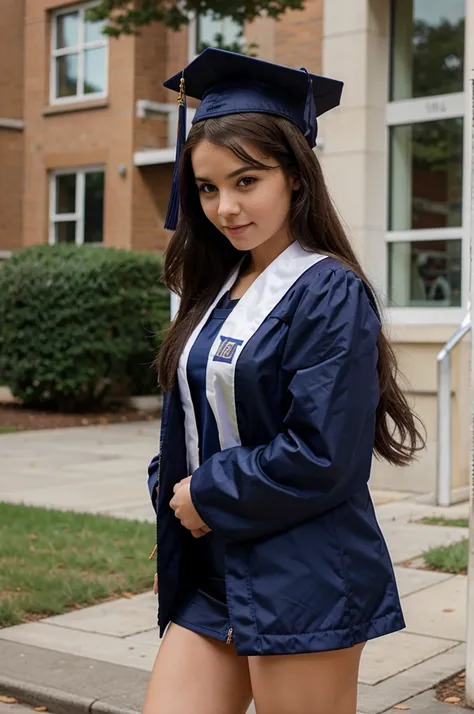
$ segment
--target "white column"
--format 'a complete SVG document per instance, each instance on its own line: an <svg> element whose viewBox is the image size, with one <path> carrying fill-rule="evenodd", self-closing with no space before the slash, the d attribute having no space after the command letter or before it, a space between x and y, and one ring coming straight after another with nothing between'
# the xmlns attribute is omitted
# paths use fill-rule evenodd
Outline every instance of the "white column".
<svg viewBox="0 0 474 714"><path fill-rule="evenodd" d="M472 216L471 210L472 191L474 187L471 150L465 150L464 155L463 180L463 222L465 239L463 243L462 260L462 271L463 288L462 305L466 305L470 297L469 291L470 279L470 243L469 239ZM474 0L465 0L466 5L465 60L464 86L466 106L464 128L464 146L472 147L473 126L469 118L472 117L472 77L474 70Z"/></svg>
<svg viewBox="0 0 474 714"><path fill-rule="evenodd" d="M348 228L357 252L367 273L379 290L384 290L386 283L386 257L385 234L386 225L387 145L385 114L388 91L389 37L389 0L324 0L322 73L345 81L341 107L321 118L321 135L325 137L321 161L331 194Z"/></svg>
<svg viewBox="0 0 474 714"><path fill-rule="evenodd" d="M464 174L464 181L468 180L468 186L464 186L464 219L467 223L466 227L470 240L464 242L469 244L463 252L463 260L466 264L463 276L470 276L471 321L474 325L474 169L474 43L468 39L474 37L474 0L466 0L466 42L465 90L467 97L466 130L466 138L469 149L467 153ZM466 702L469 706L474 707L474 339L471 339L471 444L470 467L471 473L470 506L469 551L468 578L467 617L466 683ZM469 264L469 255L471 259Z"/></svg>

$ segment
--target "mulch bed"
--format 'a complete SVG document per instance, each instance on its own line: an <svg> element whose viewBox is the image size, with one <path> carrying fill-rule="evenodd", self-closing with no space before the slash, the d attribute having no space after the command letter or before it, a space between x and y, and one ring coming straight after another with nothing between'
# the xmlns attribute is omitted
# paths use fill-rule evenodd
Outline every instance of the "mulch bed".
<svg viewBox="0 0 474 714"><path fill-rule="evenodd" d="M436 690L436 699L442 702L449 704L456 705L460 707L468 708L465 701L465 672L463 671L459 673L441 683Z"/></svg>
<svg viewBox="0 0 474 714"><path fill-rule="evenodd" d="M51 411L43 411L24 407L20 404L0 402L0 434L3 428L18 431L99 425L130 422L149 421L158 418L160 414L158 410L154 413L141 411L122 406L108 406L97 412L73 413L63 413Z"/></svg>

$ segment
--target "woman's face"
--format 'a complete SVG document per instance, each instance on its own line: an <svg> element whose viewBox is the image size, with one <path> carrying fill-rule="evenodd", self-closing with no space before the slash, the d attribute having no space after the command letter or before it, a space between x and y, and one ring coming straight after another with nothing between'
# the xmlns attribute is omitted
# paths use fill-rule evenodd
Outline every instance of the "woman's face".
<svg viewBox="0 0 474 714"><path fill-rule="evenodd" d="M299 187L294 180L288 178L272 157L264 157L263 162L275 168L270 170L256 169L247 165L229 149L218 146L208 141L201 141L192 151L192 163L195 179L199 192L202 209L209 221L225 235L235 248L244 251L252 250L270 240L288 242L289 238L289 218L292 192ZM252 145L244 142L242 146L247 153L258 160L263 161L257 149Z"/></svg>

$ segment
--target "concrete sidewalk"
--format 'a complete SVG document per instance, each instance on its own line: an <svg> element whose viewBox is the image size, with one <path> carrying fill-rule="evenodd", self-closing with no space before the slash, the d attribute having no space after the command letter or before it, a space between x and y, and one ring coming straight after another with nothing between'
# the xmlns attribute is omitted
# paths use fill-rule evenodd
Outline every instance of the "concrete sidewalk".
<svg viewBox="0 0 474 714"><path fill-rule="evenodd" d="M0 691L7 691L27 702L46 705L58 714L92 711L110 714L129 714L140 711L150 670L159 645L156 623L156 599L150 592L35 622L0 630ZM412 711L451 714L459 708L434 701L433 686L464 667L466 577L430 572L402 565L431 547L457 542L467 535L465 529L422 525L415 521L429 515L468 516L468 505L463 504L447 509L438 509L407 493L374 492L378 516L394 561L407 623L407 630L368 643L364 652L360 676L359 714L379 714L402 702ZM158 422L32 432L0 436L0 498L5 501L81 511L152 521L153 516L145 484L146 467L158 444Z"/></svg>

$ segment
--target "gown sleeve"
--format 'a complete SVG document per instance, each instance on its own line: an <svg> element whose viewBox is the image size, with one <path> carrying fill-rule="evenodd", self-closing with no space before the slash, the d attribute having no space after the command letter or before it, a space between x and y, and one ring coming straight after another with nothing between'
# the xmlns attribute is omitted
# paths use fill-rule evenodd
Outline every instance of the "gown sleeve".
<svg viewBox="0 0 474 714"><path fill-rule="evenodd" d="M269 443L254 447L236 446L215 454L192 474L191 497L197 512L208 526L232 540L242 541L275 534L335 507L348 499L368 481L374 440L375 416L379 396L377 339L380 331L380 323L363 282L350 271L342 267L321 272L301 298L290 325L281 365L289 377L288 395L289 405L284 418L282 430Z"/></svg>

